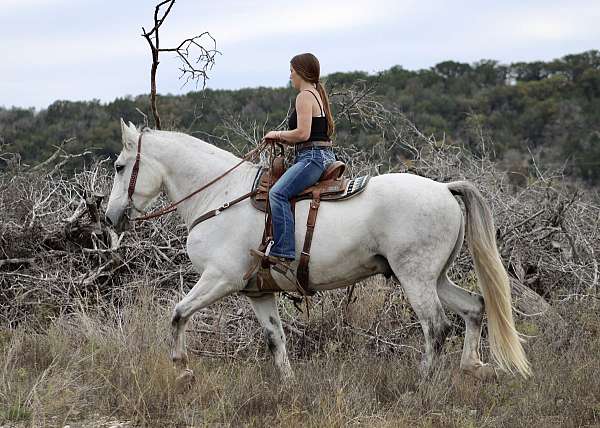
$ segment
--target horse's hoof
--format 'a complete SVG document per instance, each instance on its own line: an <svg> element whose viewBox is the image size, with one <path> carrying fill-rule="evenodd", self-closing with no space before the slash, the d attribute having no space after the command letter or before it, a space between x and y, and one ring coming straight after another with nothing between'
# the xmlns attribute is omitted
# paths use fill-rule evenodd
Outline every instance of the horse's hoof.
<svg viewBox="0 0 600 428"><path fill-rule="evenodd" d="M188 359L187 352L180 353L180 352L173 351L171 358L175 366L182 369L187 370L188 363Z"/></svg>
<svg viewBox="0 0 600 428"><path fill-rule="evenodd" d="M181 375L179 375L175 381L175 391L180 394L188 391L191 387L195 380L194 372L190 369L185 369Z"/></svg>
<svg viewBox="0 0 600 428"><path fill-rule="evenodd" d="M495 382L499 379L495 368L490 365L486 364L480 366L472 367L463 369L463 372L472 376L481 381L486 382Z"/></svg>

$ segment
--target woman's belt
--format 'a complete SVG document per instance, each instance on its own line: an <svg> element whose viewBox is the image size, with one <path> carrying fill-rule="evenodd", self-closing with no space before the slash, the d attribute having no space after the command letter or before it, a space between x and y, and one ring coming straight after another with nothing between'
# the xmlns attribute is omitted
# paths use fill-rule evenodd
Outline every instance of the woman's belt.
<svg viewBox="0 0 600 428"><path fill-rule="evenodd" d="M295 144L295 150L298 151L306 148L319 147L332 147L332 142L330 141L306 141L308 142L299 143Z"/></svg>

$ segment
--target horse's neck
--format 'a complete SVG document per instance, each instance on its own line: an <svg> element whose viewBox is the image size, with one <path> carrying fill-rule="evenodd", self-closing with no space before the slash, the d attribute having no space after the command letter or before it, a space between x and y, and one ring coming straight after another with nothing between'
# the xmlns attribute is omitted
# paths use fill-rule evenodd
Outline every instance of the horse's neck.
<svg viewBox="0 0 600 428"><path fill-rule="evenodd" d="M167 195L172 202L179 201L236 165L241 160L227 152L200 140L174 133L175 137L160 145L159 160L165 169L164 185ZM255 173L255 167L249 163L244 163L210 186L178 205L177 210L188 226L198 217L206 211L217 208L224 203L250 191L251 182Z"/></svg>

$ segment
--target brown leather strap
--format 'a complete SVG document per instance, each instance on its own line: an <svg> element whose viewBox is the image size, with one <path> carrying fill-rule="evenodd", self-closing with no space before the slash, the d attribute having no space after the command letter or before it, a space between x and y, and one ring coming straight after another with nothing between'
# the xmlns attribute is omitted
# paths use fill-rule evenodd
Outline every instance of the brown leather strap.
<svg viewBox="0 0 600 428"><path fill-rule="evenodd" d="M259 251L265 252L270 242L273 238L273 234L272 215L271 210L269 205L265 214L265 225L261 244L259 246ZM266 258L261 261L261 266L266 269L270 266Z"/></svg>
<svg viewBox="0 0 600 428"><path fill-rule="evenodd" d="M307 221L307 227L303 249L301 253L297 274L299 284L307 295L311 295L315 293L311 290L310 291L308 284L309 272L310 250L318 211L320 204L320 193L315 191L313 194L313 198L310 205Z"/></svg>
<svg viewBox="0 0 600 428"><path fill-rule="evenodd" d="M202 222L215 216L221 213L221 212L243 200L248 198L254 195L257 191L252 191L245 194L229 202L227 202L220 207L214 210L209 211L198 218L192 223L189 229L188 234L196 226Z"/></svg>
<svg viewBox="0 0 600 428"><path fill-rule="evenodd" d="M141 149L143 132L140 132L137 145L137 149L136 158L133 166L128 188L128 200L132 201L132 197L134 193L138 175L139 171L141 155Z"/></svg>
<svg viewBox="0 0 600 428"><path fill-rule="evenodd" d="M268 178L265 189L266 193L264 225L263 235L259 247L259 251L264 252L273 238L273 231L272 216L269 197L269 192L272 185L275 181L273 176L274 172L274 165L276 157L274 145L271 145L270 160L269 178ZM264 257L261 262L261 267L267 271L269 268L269 263ZM281 168L284 169L285 164L282 161ZM282 175L284 171L280 171Z"/></svg>

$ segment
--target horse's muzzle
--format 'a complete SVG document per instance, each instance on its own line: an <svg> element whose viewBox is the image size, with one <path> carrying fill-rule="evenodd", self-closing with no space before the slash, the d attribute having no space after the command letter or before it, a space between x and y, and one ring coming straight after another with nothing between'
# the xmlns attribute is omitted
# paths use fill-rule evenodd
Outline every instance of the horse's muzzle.
<svg viewBox="0 0 600 428"><path fill-rule="evenodd" d="M111 212L107 212L105 216L106 222L109 226L113 227L114 230L118 233L131 229L131 227L128 215L127 210L121 212L120 215L115 215Z"/></svg>

